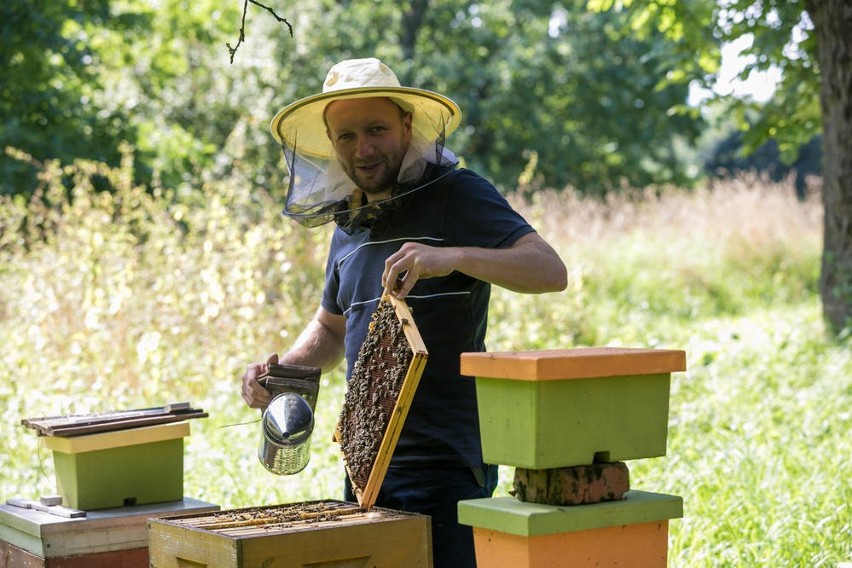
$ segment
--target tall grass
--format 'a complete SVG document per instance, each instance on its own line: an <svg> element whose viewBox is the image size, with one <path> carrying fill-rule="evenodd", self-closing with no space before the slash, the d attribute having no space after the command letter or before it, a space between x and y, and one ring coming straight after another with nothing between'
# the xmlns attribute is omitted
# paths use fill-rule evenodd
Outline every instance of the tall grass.
<svg viewBox="0 0 852 568"><path fill-rule="evenodd" d="M820 204L795 202L791 188L744 179L714 189L590 203L569 192L542 192L532 201L515 204L555 246L570 268L570 284L565 293L529 296L494 290L488 340L490 350L524 350L599 345L675 348L687 351L688 371L673 376L668 451L666 457L629 462L633 487L683 496L686 515L671 522L671 566L833 566L852 557L849 466L852 462L852 357L849 337L826 339L817 294L821 228ZM186 400L211 413L208 419L194 420L186 451L185 494L230 508L342 496L342 465L336 446L330 440L344 391L342 367L323 378L311 463L303 474L279 478L266 473L254 455L259 438L258 415L239 399L239 377L247 363L285 349L318 306L330 227L306 231L281 217L279 204L263 193L249 193L238 178L212 182L189 195L132 186L131 157L116 171L93 162L43 165L43 190L27 203L4 197L0 206L0 497L35 497L55 491L51 456L20 418L150 406ZM498 493L507 493L513 470L503 467ZM99 193L92 182L107 179L116 190Z"/></svg>

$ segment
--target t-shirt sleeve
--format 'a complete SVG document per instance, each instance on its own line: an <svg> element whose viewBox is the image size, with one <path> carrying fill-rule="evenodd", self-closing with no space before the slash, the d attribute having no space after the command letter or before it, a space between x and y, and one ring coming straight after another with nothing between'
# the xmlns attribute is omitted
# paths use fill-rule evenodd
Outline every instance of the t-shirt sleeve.
<svg viewBox="0 0 852 568"><path fill-rule="evenodd" d="M327 311L336 315L340 315L344 312L337 301L340 284L339 275L337 268L337 262L333 253L335 246L336 234L335 234L327 260L325 275L325 284L322 295L321 302L321 306Z"/></svg>
<svg viewBox="0 0 852 568"><path fill-rule="evenodd" d="M523 235L534 231L533 227L518 213L488 180L469 171L462 171L453 181L448 192L445 215L445 232L449 246L475 246L487 248L508 248Z"/></svg>

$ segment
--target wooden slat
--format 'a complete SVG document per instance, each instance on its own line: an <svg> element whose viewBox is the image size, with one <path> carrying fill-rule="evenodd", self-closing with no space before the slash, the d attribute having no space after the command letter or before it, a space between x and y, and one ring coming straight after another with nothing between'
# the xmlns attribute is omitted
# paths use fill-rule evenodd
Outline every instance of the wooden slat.
<svg viewBox="0 0 852 568"><path fill-rule="evenodd" d="M416 325L410 310L406 302L391 295L388 295L383 298L389 300L394 308L395 312L405 334L411 349L413 353L427 355L427 349Z"/></svg>
<svg viewBox="0 0 852 568"><path fill-rule="evenodd" d="M277 527L287 527L311 524L321 517L328 516L332 517L337 521L343 517L352 518L352 516L365 515L364 508L352 505L352 507L323 511L318 511L304 514L297 519L281 521L279 517L260 515L256 517L239 520L227 520L196 523L192 527L212 531L219 531L228 529L242 529L262 527L267 530Z"/></svg>
<svg viewBox="0 0 852 568"><path fill-rule="evenodd" d="M44 446L48 449L68 454L74 454L161 442L183 438L190 435L189 421L180 421L167 424L159 424L111 431L79 436L42 436L41 440Z"/></svg>
<svg viewBox="0 0 852 568"><path fill-rule="evenodd" d="M37 431L40 436L51 436L68 437L169 423L190 419L208 417L207 413L200 409L193 409L188 402L170 404L165 406L134 410L105 412L82 415L53 416L47 417L23 419L21 424Z"/></svg>
<svg viewBox="0 0 852 568"><path fill-rule="evenodd" d="M48 435L64 437L71 437L96 433L108 432L140 427L172 423L182 421L193 418L203 418L208 416L208 413L201 411L191 413L187 413L149 417L134 418L127 420L118 420L107 423L79 426L74 426L64 427L57 429L52 429Z"/></svg>
<svg viewBox="0 0 852 568"><path fill-rule="evenodd" d="M180 411L190 410L190 403L182 402L162 406L131 410L115 410L93 413L52 416L27 419L23 419L20 423L32 427L44 427L68 425L78 425L99 423L119 419L165 414Z"/></svg>
<svg viewBox="0 0 852 568"><path fill-rule="evenodd" d="M243 529L251 530L260 527L264 529L297 527L304 525L312 526L324 522L323 518L334 519L329 522L338 522L345 519L367 518L368 511L354 503L343 501L320 500L314 501L219 511L208 511L201 513L175 516L167 519L170 523L177 524L193 530L218 531L231 536Z"/></svg>

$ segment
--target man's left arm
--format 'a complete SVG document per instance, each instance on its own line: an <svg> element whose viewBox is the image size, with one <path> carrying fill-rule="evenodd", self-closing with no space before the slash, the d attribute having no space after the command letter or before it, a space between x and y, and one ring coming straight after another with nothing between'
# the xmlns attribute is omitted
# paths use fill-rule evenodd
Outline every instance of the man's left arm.
<svg viewBox="0 0 852 568"><path fill-rule="evenodd" d="M432 247L418 243L408 242L386 260L382 281L387 293L397 286L395 292L398 297L404 298L419 279L445 276L454 271L518 292L527 293L561 292L567 285L567 269L555 250L534 231L524 235L508 248L494 249L475 247Z"/></svg>

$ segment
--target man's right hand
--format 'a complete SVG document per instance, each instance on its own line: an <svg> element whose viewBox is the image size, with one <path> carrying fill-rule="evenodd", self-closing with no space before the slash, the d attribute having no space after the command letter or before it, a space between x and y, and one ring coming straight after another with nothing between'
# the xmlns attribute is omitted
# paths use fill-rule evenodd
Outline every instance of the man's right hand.
<svg viewBox="0 0 852 568"><path fill-rule="evenodd" d="M265 409L271 401L271 394L268 390L261 386L257 379L268 370L268 366L279 362L277 353L273 353L268 357L266 362L250 364L242 376L242 384L241 395L246 404L251 408Z"/></svg>

